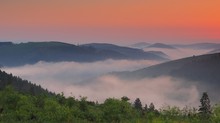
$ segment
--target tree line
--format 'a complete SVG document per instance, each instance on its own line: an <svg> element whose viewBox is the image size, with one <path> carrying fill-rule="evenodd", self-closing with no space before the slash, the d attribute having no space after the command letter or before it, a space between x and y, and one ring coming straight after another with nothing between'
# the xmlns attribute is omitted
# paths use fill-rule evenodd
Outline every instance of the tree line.
<svg viewBox="0 0 220 123"><path fill-rule="evenodd" d="M88 101L86 97L82 97L78 99L74 97L66 97L62 94L58 94L53 96L49 96L45 94L35 95L30 94L26 93L22 93L14 90L11 86L8 86L0 91L0 122L8 123L14 122L27 123L31 122L35 123L42 122L61 123L59 122L70 123L219 123L220 119L220 105L216 105L211 107L209 98L207 93L203 93L203 95L200 101L201 103L198 110L195 108L187 107L181 108L173 106L166 106L158 109L157 110L152 102L149 106L142 106L141 102L138 97L133 103L129 102L129 98L124 96L121 99L111 98L106 99L103 103Z"/></svg>
<svg viewBox="0 0 220 123"><path fill-rule="evenodd" d="M28 93L34 95L44 94L49 95L54 95L56 94L49 91L48 90L43 88L39 85L34 84L26 80L22 80L20 77L14 76L11 74L9 74L4 71L1 71L0 69L0 90L4 89L5 87L9 85L11 86L17 91L24 93Z"/></svg>
<svg viewBox="0 0 220 123"><path fill-rule="evenodd" d="M182 108L174 106L164 106L158 109L157 110L152 102L148 105L142 105L141 99L138 98L133 102L130 101L129 97L125 96L119 99L113 98L108 98L102 103L88 101L86 97L81 97L78 99L74 97L65 97L63 93L59 94L52 93L41 87L37 85L31 83L25 80L20 79L19 77L15 77L10 74L0 71L0 122L7 123L17 122L24 123L35 123L43 122L54 123L58 122L71 123L220 123L220 103L213 106L210 105L210 100L208 96L208 93L204 92L200 100L200 104L197 108L186 106Z"/></svg>

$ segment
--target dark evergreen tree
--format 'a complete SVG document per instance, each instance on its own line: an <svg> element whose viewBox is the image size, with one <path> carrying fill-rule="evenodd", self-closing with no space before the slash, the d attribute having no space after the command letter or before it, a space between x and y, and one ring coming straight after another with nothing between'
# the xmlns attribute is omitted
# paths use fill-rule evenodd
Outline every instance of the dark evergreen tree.
<svg viewBox="0 0 220 123"><path fill-rule="evenodd" d="M201 106L199 108L199 112L202 116L204 118L209 118L211 114L211 109L210 100L208 96L207 92L204 92L201 99L200 98Z"/></svg>
<svg viewBox="0 0 220 123"><path fill-rule="evenodd" d="M134 103L134 107L138 110L142 110L142 104L139 98L137 98Z"/></svg>
<svg viewBox="0 0 220 123"><path fill-rule="evenodd" d="M149 107L149 111L155 111L155 107L153 103L150 103Z"/></svg>
<svg viewBox="0 0 220 123"><path fill-rule="evenodd" d="M148 111L148 107L147 104L145 104L144 109L144 111Z"/></svg>
<svg viewBox="0 0 220 123"><path fill-rule="evenodd" d="M22 80L21 78L11 75L13 74L8 74L5 72L0 70L0 90L3 90L5 87L10 86L14 88L16 90L20 92L27 93L34 95L46 94L47 95L53 96L56 95L52 93L42 88L42 87L32 83L26 80Z"/></svg>

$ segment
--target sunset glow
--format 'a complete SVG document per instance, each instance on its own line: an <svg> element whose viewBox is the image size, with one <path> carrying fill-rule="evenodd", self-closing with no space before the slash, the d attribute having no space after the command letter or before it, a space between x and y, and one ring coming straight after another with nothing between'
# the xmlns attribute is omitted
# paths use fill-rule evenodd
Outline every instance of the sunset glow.
<svg viewBox="0 0 220 123"><path fill-rule="evenodd" d="M181 1L169 0L82 0L18 0L0 0L0 40L11 40L15 41L30 40L58 40L75 43L78 42L82 43L91 42L118 42L123 41L127 43L142 41L149 42L183 42L181 41L190 42L218 42L220 38L220 0L214 0L210 1L204 0L185 0Z"/></svg>

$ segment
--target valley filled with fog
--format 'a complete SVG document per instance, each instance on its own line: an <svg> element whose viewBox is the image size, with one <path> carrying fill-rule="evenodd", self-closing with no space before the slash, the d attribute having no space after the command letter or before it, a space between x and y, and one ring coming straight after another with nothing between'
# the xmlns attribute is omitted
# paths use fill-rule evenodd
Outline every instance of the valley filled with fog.
<svg viewBox="0 0 220 123"><path fill-rule="evenodd" d="M34 65L27 65L19 67L7 68L2 69L9 73L13 73L14 75L19 76L32 82L38 84L47 89L53 92L59 93L63 92L67 96L74 96L77 98L80 96L86 96L90 100L102 102L109 97L121 98L123 96L128 96L133 102L137 98L141 98L144 103L148 103L153 102L158 105L168 104L172 104L184 106L186 102L191 105L197 103L199 96L196 86L191 86L187 87L181 86L183 81L179 81L175 80L170 77L163 77L151 79L146 79L138 81L131 81L120 79L117 77L110 75L104 75L113 71L130 71L135 70L149 66L158 62L152 61L130 61L124 60L120 61L108 60L107 61L88 63L65 62L57 63L50 63L40 62ZM172 93L176 91L179 93ZM181 98L178 97L181 96Z"/></svg>
<svg viewBox="0 0 220 123"><path fill-rule="evenodd" d="M106 123L220 123L220 13L220 0L115 0L0 0L0 123Z"/></svg>
<svg viewBox="0 0 220 123"><path fill-rule="evenodd" d="M90 100L94 101L103 102L107 98L111 97L120 98L123 96L128 96L133 102L136 98L140 98L143 104L148 104L152 102L158 107L168 104L169 105L186 106L184 105L196 106L199 102L200 93L197 88L197 86L192 84L186 85L186 80L174 78L169 76L158 77L154 78L148 78L137 80L130 80L119 78L113 75L107 74L113 72L128 71L132 71L147 67L161 63L161 61L151 60L113 60L109 59L109 60L100 61L83 63L77 62L45 62L41 61L35 64L31 65L27 65L15 67L4 67L3 70L14 75L19 76L32 82L38 84L47 89L53 92L59 93L63 92L67 96L73 96L77 98L80 96L86 96ZM181 58L194 55L198 55L203 54L208 52L207 48L198 50L181 48L177 49L149 48L145 48L144 50L149 51L159 51L163 50L170 58L175 59Z"/></svg>

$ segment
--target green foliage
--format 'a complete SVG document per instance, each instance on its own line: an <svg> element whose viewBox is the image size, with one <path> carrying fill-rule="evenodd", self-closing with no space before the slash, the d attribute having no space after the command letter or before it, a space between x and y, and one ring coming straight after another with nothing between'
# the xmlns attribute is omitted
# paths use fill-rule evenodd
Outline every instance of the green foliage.
<svg viewBox="0 0 220 123"><path fill-rule="evenodd" d="M125 97L120 99L111 98L105 99L104 103L100 104L88 101L86 97L81 97L80 99L76 99L72 97L65 98L62 93L54 96L44 95L33 95L25 93L18 92L14 90L11 86L6 86L6 88L0 91L0 122L7 123L15 122L22 123L34 123L45 122L52 123L56 122L73 123L219 123L220 119L220 104L213 106L212 111L208 120L204 120L201 116L197 109L189 107L180 108L175 106L164 106L158 111L151 102L148 109L147 104L141 111L136 109L134 104L129 103L128 100L130 98Z"/></svg>
<svg viewBox="0 0 220 123"><path fill-rule="evenodd" d="M126 102L130 100L127 96L123 96L121 99L122 101L126 101Z"/></svg>
<svg viewBox="0 0 220 123"><path fill-rule="evenodd" d="M133 111L130 103L116 99L112 98L108 98L110 99L107 99L101 107L102 107L103 115L104 120L108 122L119 122L126 121L130 119L131 119Z"/></svg>
<svg viewBox="0 0 220 123"><path fill-rule="evenodd" d="M213 114L211 120L212 118L213 123L219 123L220 121L220 104L216 104L213 108Z"/></svg>

